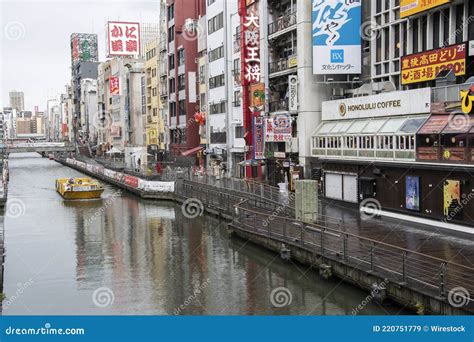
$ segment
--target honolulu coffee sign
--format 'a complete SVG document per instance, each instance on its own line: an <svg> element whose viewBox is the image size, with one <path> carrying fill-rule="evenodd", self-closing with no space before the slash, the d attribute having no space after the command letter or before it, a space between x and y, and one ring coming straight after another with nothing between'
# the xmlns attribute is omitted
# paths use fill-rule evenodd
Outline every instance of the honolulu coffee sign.
<svg viewBox="0 0 474 342"><path fill-rule="evenodd" d="M363 118L384 117L391 116L429 113L431 108L431 92L429 88L418 89L406 91L400 91L383 93L375 95L344 99L340 100L323 102L322 107L322 120L339 120Z"/></svg>

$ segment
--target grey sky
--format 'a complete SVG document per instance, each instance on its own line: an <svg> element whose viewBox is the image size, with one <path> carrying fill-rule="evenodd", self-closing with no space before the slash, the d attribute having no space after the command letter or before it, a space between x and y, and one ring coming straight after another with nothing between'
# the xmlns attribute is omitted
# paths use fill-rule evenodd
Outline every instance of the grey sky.
<svg viewBox="0 0 474 342"><path fill-rule="evenodd" d="M76 32L98 34L99 52L100 61L105 60L105 23L109 20L114 20L148 22L158 22L158 13L159 4L158 0L121 1L103 0L94 2L69 0L63 1L20 0L12 1L0 0L0 109L9 105L8 92L13 89L25 92L25 108L32 111L37 104L41 110L45 108L47 99L58 95L63 92L70 79L70 34Z"/></svg>

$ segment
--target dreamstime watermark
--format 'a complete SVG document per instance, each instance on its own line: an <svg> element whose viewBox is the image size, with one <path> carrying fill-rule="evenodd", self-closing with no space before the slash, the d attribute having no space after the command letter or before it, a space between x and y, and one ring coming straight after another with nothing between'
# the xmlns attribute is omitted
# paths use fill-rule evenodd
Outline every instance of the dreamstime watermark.
<svg viewBox="0 0 474 342"><path fill-rule="evenodd" d="M273 306L277 308L282 308L291 305L293 299L291 291L288 288L284 287L280 287L273 289L270 294L270 301Z"/></svg>
<svg viewBox="0 0 474 342"><path fill-rule="evenodd" d="M4 30L4 34L6 39L8 40L15 41L20 40L24 38L26 34L26 29L23 23L22 23L18 21L10 21L5 25Z"/></svg>
<svg viewBox="0 0 474 342"><path fill-rule="evenodd" d="M385 291L387 285L388 285L385 280L380 283L376 284L376 286L373 286L371 291L369 295L366 297L364 299L361 303L354 308L353 309L351 313L352 315L356 315L361 311L378 296L380 295L382 291Z"/></svg>
<svg viewBox="0 0 474 342"><path fill-rule="evenodd" d="M452 41L455 40L456 37L463 34L464 30L464 28L474 21L474 15L473 17L472 15L467 18L463 20L463 21L455 31L451 33L451 35L443 42L442 46L445 47L449 45L451 40Z"/></svg>
<svg viewBox="0 0 474 342"><path fill-rule="evenodd" d="M456 308L459 308L467 306L470 302L470 294L468 290L466 288L462 287L456 287L452 289L451 289L448 294L448 301L450 305Z"/></svg>
<svg viewBox="0 0 474 342"><path fill-rule="evenodd" d="M88 227L100 217L112 204L117 198L121 196L122 193L121 190L118 190L113 193L111 197L106 200L105 201L104 205L94 212L94 213L90 218L86 219L84 224L86 228L87 227Z"/></svg>
<svg viewBox="0 0 474 342"><path fill-rule="evenodd" d="M289 206L290 202L295 200L296 196L296 192L292 193L291 193L282 201L282 205L278 206L262 223L264 227L266 227L273 221L278 218L281 213L285 211L285 209Z"/></svg>
<svg viewBox="0 0 474 342"><path fill-rule="evenodd" d="M361 218L366 220L367 219L371 219L381 215L381 203L377 200L373 198L368 198L364 200L363 200L360 205Z"/></svg>
<svg viewBox="0 0 474 342"><path fill-rule="evenodd" d="M100 287L93 292L92 298L94 305L98 307L103 308L113 305L115 298L114 293L110 288L106 287Z"/></svg>
<svg viewBox="0 0 474 342"><path fill-rule="evenodd" d="M7 206L5 216L11 218L18 218L24 215L26 211L26 206L24 202L20 199L18 198L12 198L7 200Z"/></svg>
<svg viewBox="0 0 474 342"><path fill-rule="evenodd" d="M182 313L185 308L192 304L192 303L196 301L197 297L201 294L204 289L208 287L210 283L210 279L208 278L207 280L202 283L198 286L194 288L193 293L189 296L186 299L180 306L174 309L174 315L178 315Z"/></svg>
<svg viewBox="0 0 474 342"><path fill-rule="evenodd" d="M468 130L471 126L471 119L469 115L468 114L460 113L453 113L449 115L448 123L448 127L453 130L459 131L463 131Z"/></svg>
<svg viewBox="0 0 474 342"><path fill-rule="evenodd" d="M102 111L102 112L95 116L94 116L92 125L99 131L106 130L110 129L114 122L114 121L113 117L111 113L107 111Z"/></svg>
<svg viewBox="0 0 474 342"><path fill-rule="evenodd" d="M181 205L181 210L183 214L186 218L193 219L203 215L204 211L204 206L201 200L200 200L196 198L189 198Z"/></svg>
<svg viewBox="0 0 474 342"><path fill-rule="evenodd" d="M196 20L193 20L183 25L182 35L183 39L187 40L188 41L194 41L202 37L205 31L202 25Z"/></svg>
<svg viewBox="0 0 474 342"><path fill-rule="evenodd" d="M23 282L17 284L17 289L15 293L10 297L5 299L3 304L3 308L5 309L12 305L15 301L16 301L24 294L26 290L33 286L34 282L34 281L31 277L29 280L23 283Z"/></svg>
<svg viewBox="0 0 474 342"><path fill-rule="evenodd" d="M474 199L474 193L470 192L468 195L464 194L462 196L461 202L456 205L453 209L449 211L448 215L442 221L442 222L447 223L451 221L456 218L457 215L467 206L470 201Z"/></svg>
<svg viewBox="0 0 474 342"><path fill-rule="evenodd" d="M380 37L381 33L380 26L374 21L367 21L363 22L360 28L360 35L363 40L367 41L371 41L376 39Z"/></svg>

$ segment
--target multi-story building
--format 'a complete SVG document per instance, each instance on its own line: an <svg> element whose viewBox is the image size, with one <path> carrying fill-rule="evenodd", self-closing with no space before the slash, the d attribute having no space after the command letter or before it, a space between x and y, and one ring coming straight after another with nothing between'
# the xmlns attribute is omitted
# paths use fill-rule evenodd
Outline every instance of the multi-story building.
<svg viewBox="0 0 474 342"><path fill-rule="evenodd" d="M474 3L470 1L451 2L425 10L422 4L408 7L405 1L377 1L363 2L363 13L370 13L369 30L363 28L362 80L366 82L353 88L343 87L338 93L340 99L322 103L322 123L312 133L311 146L313 177L321 180L321 192L325 197L358 205L365 211L369 207L378 214L425 223L435 219L438 227L469 231L473 230L459 225L472 226L471 214L474 210L472 184L474 180L474 118L471 104L474 100L472 85L474 53L471 42L474 38Z"/></svg>
<svg viewBox="0 0 474 342"><path fill-rule="evenodd" d="M166 10L167 19L168 81L169 129L171 154L176 156L196 154L200 148L199 128L194 119L194 115L199 107L199 102L197 98L197 46L198 28L197 23L199 16L205 14L205 2L201 0L190 1L178 0L168 0Z"/></svg>
<svg viewBox="0 0 474 342"><path fill-rule="evenodd" d="M16 138L15 137L16 127L16 121L17 113L16 109L14 109L10 107L5 107L3 108L4 128L4 136L5 140L12 139Z"/></svg>
<svg viewBox="0 0 474 342"><path fill-rule="evenodd" d="M140 59L146 59L147 50L150 43L152 43L156 41L160 34L160 23L140 23Z"/></svg>
<svg viewBox="0 0 474 342"><path fill-rule="evenodd" d="M84 138L88 140L94 144L97 142L97 131L98 113L98 109L97 102L98 104L97 91L97 79L90 79L86 78L81 80L81 85L80 108L81 116L78 122L79 126L79 131L83 132ZM67 115L64 120L67 124Z"/></svg>
<svg viewBox="0 0 474 342"><path fill-rule="evenodd" d="M24 93L22 92L13 90L9 92L9 95L10 107L14 109L18 112L19 112L24 110Z"/></svg>
<svg viewBox="0 0 474 342"><path fill-rule="evenodd" d="M17 131L16 129L16 134L19 135L31 134L32 132L32 120L29 118L24 118L18 117L20 118L16 118L16 125Z"/></svg>
<svg viewBox="0 0 474 342"><path fill-rule="evenodd" d="M165 154L169 152L170 141L169 130L169 126L170 118L169 120L168 91L168 57L167 50L168 52L167 30L168 32L167 17L168 17L166 0L160 0L160 18L159 20L160 30L158 50L158 62L159 84L159 91L158 91L160 99L159 116L163 123L163 132L160 133L159 140L162 144L163 149Z"/></svg>
<svg viewBox="0 0 474 342"><path fill-rule="evenodd" d="M62 125L60 105L60 101L56 99L51 99L47 101L47 138L51 141L61 141L62 133Z"/></svg>

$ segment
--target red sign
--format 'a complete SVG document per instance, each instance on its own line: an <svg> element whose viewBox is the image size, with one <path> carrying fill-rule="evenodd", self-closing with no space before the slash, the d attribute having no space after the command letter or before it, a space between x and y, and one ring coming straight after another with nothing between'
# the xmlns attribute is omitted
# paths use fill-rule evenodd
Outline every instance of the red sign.
<svg viewBox="0 0 474 342"><path fill-rule="evenodd" d="M456 76L466 75L466 44L459 44L443 48L410 55L402 57L401 62L401 66L402 84L409 84L434 80L439 73L444 70L453 70Z"/></svg>
<svg viewBox="0 0 474 342"><path fill-rule="evenodd" d="M111 76L109 79L110 96L111 95L119 95L120 93L119 81L119 77Z"/></svg>
<svg viewBox="0 0 474 342"><path fill-rule="evenodd" d="M132 176L128 175L125 175L124 178L124 182L125 184L130 186L137 189L139 181L137 177Z"/></svg>
<svg viewBox="0 0 474 342"><path fill-rule="evenodd" d="M263 118L261 117L255 117L254 120L254 159L264 159L264 125Z"/></svg>
<svg viewBox="0 0 474 342"><path fill-rule="evenodd" d="M140 27L139 23L135 22L108 22L107 27L108 49L108 56L135 56L140 54Z"/></svg>

